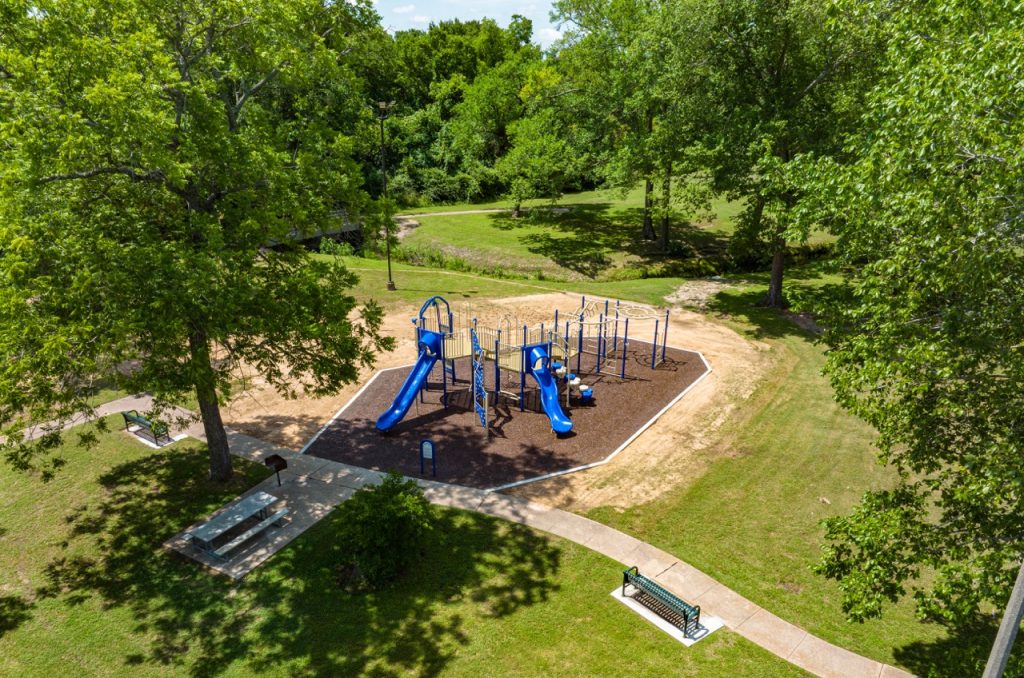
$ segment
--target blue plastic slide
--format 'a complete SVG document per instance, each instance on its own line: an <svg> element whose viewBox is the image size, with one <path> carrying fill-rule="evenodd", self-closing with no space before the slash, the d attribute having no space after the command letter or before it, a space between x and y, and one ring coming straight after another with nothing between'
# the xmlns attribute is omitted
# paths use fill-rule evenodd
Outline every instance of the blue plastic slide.
<svg viewBox="0 0 1024 678"><path fill-rule="evenodd" d="M557 383L549 367L550 360L546 349L542 346L535 346L529 349L528 362L528 368L540 387L542 407L550 420L552 428L557 435L567 433L573 429L573 422L564 413L560 405Z"/></svg>
<svg viewBox="0 0 1024 678"><path fill-rule="evenodd" d="M420 330L420 337L419 344L420 352L417 361L391 406L377 419L376 428L381 431L386 431L390 429L403 419L426 381L436 361L441 357L443 335L427 330Z"/></svg>

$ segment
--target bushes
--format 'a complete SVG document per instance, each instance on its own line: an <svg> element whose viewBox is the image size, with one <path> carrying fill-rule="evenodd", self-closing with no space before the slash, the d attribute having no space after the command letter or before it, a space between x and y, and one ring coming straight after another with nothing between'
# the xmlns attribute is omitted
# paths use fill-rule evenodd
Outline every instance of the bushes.
<svg viewBox="0 0 1024 678"><path fill-rule="evenodd" d="M433 509L414 480L405 480L399 473L391 472L380 485L362 488L339 507L342 517L339 537L342 561L339 567L339 584L350 589L366 588L378 589L404 572L407 567L421 556L426 540L433 528L435 517Z"/></svg>

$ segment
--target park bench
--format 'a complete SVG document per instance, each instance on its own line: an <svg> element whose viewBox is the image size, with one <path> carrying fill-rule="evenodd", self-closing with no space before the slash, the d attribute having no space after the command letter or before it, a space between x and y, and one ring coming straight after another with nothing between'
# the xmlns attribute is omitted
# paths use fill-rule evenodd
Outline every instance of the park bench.
<svg viewBox="0 0 1024 678"><path fill-rule="evenodd" d="M159 446L161 440L165 440L168 443L172 442L167 426L158 422L154 422L138 414L139 413L135 410L121 412L125 425L125 430L129 431L131 426L135 425L139 427L139 432L148 432L154 443Z"/></svg>
<svg viewBox="0 0 1024 678"><path fill-rule="evenodd" d="M700 621L700 607L691 605L669 592L651 579L640 575L638 567L634 566L623 571L622 594L625 598L627 585L632 586L636 591L633 598L655 612L668 621L682 630L684 636L697 632Z"/></svg>

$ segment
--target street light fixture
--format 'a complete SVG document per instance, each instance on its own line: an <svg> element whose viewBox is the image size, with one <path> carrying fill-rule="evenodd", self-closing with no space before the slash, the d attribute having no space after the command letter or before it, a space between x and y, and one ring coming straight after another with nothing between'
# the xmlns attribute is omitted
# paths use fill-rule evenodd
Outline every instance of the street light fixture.
<svg viewBox="0 0 1024 678"><path fill-rule="evenodd" d="M395 102L378 101L377 103L380 125L380 158L381 170L383 181L383 191L382 195L386 206L387 196L387 170L385 156L385 134L384 123L389 111ZM396 286L393 280L392 275L390 244L390 231L389 224L385 223L385 235L388 279L387 282L387 290L392 291L396 291ZM390 219L390 214L385 216Z"/></svg>

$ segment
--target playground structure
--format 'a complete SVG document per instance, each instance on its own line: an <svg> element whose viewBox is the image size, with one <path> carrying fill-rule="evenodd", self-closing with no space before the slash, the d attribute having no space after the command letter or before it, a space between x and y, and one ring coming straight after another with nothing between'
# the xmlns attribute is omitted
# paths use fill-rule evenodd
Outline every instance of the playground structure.
<svg viewBox="0 0 1024 678"><path fill-rule="evenodd" d="M435 365L441 363L442 406L448 407L449 378L456 384L456 360L470 358L472 367L471 384L473 407L481 426L488 430L488 409L501 398L519 405L520 412L525 410L528 374L536 381L540 393L539 403L557 435L569 434L574 424L562 408L562 393L567 411L572 393L579 393L581 403L592 403L593 389L578 377L586 367L589 375L607 375L625 380L629 377L627 367L630 321L654 320L654 328L651 346L650 369L654 369L665 360L668 334L669 312L612 300L588 301L584 296L575 312L560 318L556 308L552 324L541 323L531 327L507 315L494 327L482 327L468 310L456 313L442 296L434 296L424 302L417 317L413 318L419 355L416 362L390 407L377 419L376 429L387 432L404 418L412 404L422 396ZM484 376L487 369L494 369L493 390L486 389Z"/></svg>

